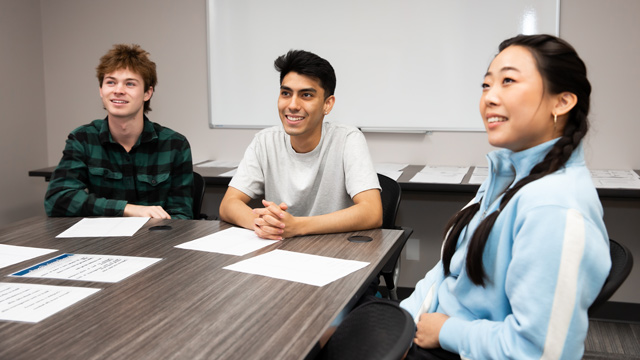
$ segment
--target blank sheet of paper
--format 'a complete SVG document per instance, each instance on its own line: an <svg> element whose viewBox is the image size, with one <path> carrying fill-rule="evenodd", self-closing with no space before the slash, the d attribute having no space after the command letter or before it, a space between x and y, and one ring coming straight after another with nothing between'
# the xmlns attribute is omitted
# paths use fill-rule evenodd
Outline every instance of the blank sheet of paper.
<svg viewBox="0 0 640 360"><path fill-rule="evenodd" d="M132 236L150 219L147 217L116 217L114 218L85 218L80 221L57 236L55 238L89 237L105 237Z"/></svg>
<svg viewBox="0 0 640 360"><path fill-rule="evenodd" d="M24 261L43 255L51 253L58 250L39 248L19 246L0 244L0 268L6 267Z"/></svg>
<svg viewBox="0 0 640 360"><path fill-rule="evenodd" d="M74 287L12 283L0 283L0 320L36 323L91 295L100 290L94 288Z"/></svg>
<svg viewBox="0 0 640 360"><path fill-rule="evenodd" d="M368 265L368 262L341 259L300 253L283 250L275 250L268 253L264 254L224 267L223 269L259 275L307 284L321 287L362 268Z"/></svg>
<svg viewBox="0 0 640 360"><path fill-rule="evenodd" d="M241 256L257 250L277 242L277 240L268 240L259 238L254 231L246 229L233 227L198 239L175 246L178 248L219 253L224 254Z"/></svg>

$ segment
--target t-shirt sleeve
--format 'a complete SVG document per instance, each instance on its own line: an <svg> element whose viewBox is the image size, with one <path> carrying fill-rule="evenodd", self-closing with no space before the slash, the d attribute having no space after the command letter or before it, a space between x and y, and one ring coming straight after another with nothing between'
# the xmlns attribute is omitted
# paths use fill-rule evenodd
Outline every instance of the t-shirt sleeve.
<svg viewBox="0 0 640 360"><path fill-rule="evenodd" d="M364 135L360 131L355 131L347 135L344 151L345 181L347 192L351 198L361 192L372 189L380 189L378 178L372 161Z"/></svg>
<svg viewBox="0 0 640 360"><path fill-rule="evenodd" d="M263 171L258 150L259 146L257 136L253 140L246 150L244 156L237 169L236 173L230 181L229 186L237 189L253 199L263 195L265 186L264 171Z"/></svg>

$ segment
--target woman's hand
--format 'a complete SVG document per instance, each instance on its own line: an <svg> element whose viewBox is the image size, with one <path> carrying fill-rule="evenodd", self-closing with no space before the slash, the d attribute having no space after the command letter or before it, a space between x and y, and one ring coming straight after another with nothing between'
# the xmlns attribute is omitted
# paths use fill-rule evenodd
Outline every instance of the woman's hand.
<svg viewBox="0 0 640 360"><path fill-rule="evenodd" d="M419 347L427 349L440 347L439 338L439 334L442 327L449 316L439 313L425 313L420 316L414 341Z"/></svg>

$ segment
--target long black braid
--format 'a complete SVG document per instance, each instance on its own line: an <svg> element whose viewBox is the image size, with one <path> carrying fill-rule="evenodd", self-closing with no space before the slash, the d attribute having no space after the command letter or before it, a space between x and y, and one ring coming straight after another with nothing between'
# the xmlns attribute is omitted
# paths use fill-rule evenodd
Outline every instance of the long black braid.
<svg viewBox="0 0 640 360"><path fill-rule="evenodd" d="M500 43L499 52L510 46L521 46L530 50L537 63L538 70L543 78L545 90L551 94L558 94L568 92L575 94L578 100L570 113L561 138L557 141L542 161L533 167L529 175L519 181L507 190L502 198L498 209L484 218L476 229L471 238L466 259L466 271L474 284L483 286L486 275L483 266L483 253L490 232L500 212L520 189L526 185L558 170L563 167L588 131L587 115L589 111L591 87L586 75L586 67L572 46L563 40L550 35L519 35ZM450 274L450 263L462 230L466 227L480 208L480 203L475 203L461 210L451 218L446 226L442 261L446 275Z"/></svg>

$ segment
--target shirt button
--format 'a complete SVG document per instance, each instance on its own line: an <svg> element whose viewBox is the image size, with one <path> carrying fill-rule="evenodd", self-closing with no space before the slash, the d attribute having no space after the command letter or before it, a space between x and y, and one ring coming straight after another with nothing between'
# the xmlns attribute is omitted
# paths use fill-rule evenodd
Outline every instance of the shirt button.
<svg viewBox="0 0 640 360"><path fill-rule="evenodd" d="M156 180L155 179L150 182L155 185L156 184Z"/></svg>

